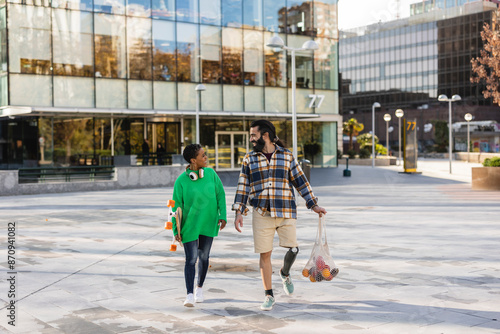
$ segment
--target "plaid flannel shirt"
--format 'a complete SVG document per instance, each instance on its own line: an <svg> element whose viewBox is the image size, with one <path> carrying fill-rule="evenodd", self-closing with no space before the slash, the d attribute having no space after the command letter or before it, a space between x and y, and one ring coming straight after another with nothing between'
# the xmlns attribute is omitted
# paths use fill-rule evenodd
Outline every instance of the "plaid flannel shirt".
<svg viewBox="0 0 500 334"><path fill-rule="evenodd" d="M264 153L252 151L246 154L243 160L234 202L232 210L239 211L244 215L248 213L247 202L257 210L260 214L264 214L267 210L269 204L271 217L280 218L297 218L295 198L292 185L296 188L300 195L305 199L307 207L310 209L316 205L318 201L314 195L309 183L302 170L290 151L275 144L276 149L269 163Z"/></svg>

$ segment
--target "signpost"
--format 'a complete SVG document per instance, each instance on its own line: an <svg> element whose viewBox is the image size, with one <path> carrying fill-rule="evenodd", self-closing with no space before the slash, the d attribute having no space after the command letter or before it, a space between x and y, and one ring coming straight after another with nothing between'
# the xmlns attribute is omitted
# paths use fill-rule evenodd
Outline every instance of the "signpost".
<svg viewBox="0 0 500 334"><path fill-rule="evenodd" d="M403 141L404 152L403 150L404 166L404 173L417 173L417 168L418 148L416 118L410 119L404 119L403 122L404 126Z"/></svg>

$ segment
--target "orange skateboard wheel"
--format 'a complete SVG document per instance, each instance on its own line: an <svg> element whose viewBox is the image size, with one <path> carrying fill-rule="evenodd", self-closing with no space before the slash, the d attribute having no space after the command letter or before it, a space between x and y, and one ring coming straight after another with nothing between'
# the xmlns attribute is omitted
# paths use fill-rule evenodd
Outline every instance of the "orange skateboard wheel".
<svg viewBox="0 0 500 334"><path fill-rule="evenodd" d="M171 244L170 249L170 251L176 251L177 249L177 245L173 244Z"/></svg>
<svg viewBox="0 0 500 334"><path fill-rule="evenodd" d="M168 200L167 207L169 207L173 208L175 205L175 201L173 200Z"/></svg>
<svg viewBox="0 0 500 334"><path fill-rule="evenodd" d="M165 222L165 229L172 230L173 226L172 222Z"/></svg>

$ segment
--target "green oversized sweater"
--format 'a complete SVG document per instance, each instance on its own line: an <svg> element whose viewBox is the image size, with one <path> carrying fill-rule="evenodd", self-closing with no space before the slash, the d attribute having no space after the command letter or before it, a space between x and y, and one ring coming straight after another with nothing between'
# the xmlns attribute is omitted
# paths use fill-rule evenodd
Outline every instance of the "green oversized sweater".
<svg viewBox="0 0 500 334"><path fill-rule="evenodd" d="M175 202L174 212L180 207L182 210L182 215L181 232L182 242L185 243L196 240L202 235L210 237L217 237L219 229L218 221L222 219L227 221L225 192L221 180L213 169L209 168L204 168L204 177L195 181L191 180L188 175L191 170L189 169L178 177L174 185L173 199ZM177 236L176 220L174 216L173 220L173 233Z"/></svg>

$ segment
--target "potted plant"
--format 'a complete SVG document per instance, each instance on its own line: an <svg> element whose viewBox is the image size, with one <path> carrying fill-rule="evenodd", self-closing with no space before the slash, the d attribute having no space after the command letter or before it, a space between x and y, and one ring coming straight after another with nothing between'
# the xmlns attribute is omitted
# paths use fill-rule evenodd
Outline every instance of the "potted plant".
<svg viewBox="0 0 500 334"><path fill-rule="evenodd" d="M487 158L483 163L483 167L472 167L472 190L500 190L500 157Z"/></svg>

